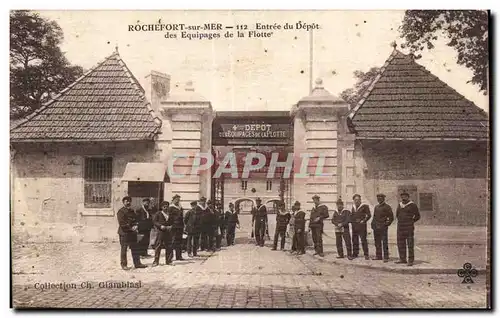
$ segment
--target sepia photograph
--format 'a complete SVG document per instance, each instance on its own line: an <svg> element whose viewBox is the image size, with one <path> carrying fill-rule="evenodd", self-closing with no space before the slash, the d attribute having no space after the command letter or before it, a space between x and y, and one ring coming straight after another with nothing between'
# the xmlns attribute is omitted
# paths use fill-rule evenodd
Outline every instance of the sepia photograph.
<svg viewBox="0 0 500 318"><path fill-rule="evenodd" d="M11 304L12 309L337 309L491 309L491 232L490 29L490 11L481 10L162 10L10 10L9 15L10 168Z"/></svg>

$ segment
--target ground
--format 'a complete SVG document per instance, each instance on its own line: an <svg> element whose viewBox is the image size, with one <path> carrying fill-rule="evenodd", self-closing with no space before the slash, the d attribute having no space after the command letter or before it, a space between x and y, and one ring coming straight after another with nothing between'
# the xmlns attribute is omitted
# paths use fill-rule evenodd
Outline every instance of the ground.
<svg viewBox="0 0 500 318"><path fill-rule="evenodd" d="M335 247L325 235L325 258L321 259L308 250L306 255L294 256L282 251L271 251L271 242L267 240L265 248L255 246L247 231L243 229L237 232L236 246L225 247L216 253L202 253L199 257L183 261L175 261L175 266L165 266L127 271L121 270L119 264L119 246L117 242L85 243L15 244L13 248L13 304L15 308L34 307L85 308L243 308L397 308L457 308L487 308L487 277L481 269L473 284L463 284L456 273L456 264L464 264L461 259L449 266L454 273L441 272L439 262L434 272L429 264L422 262L414 267L428 266L428 273L406 271L409 267L391 264L373 266L374 261L356 260L352 262L336 260ZM99 282L140 282L140 287L100 288ZM76 288L40 290L37 283L60 283L74 283ZM416 257L427 255L422 252L436 247L445 256L447 249L444 245L422 245ZM473 251L478 248L461 247L460 250ZM150 265L153 259L143 259L144 264ZM391 245L391 253L395 253L395 246ZM484 246L479 248L481 255L485 250ZM161 263L165 260L162 254Z"/></svg>

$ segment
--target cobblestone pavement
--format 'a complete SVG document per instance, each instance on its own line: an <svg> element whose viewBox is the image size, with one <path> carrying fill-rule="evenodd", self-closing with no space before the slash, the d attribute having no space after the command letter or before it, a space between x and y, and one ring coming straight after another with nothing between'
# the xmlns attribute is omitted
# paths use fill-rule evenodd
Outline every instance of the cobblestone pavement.
<svg viewBox="0 0 500 318"><path fill-rule="evenodd" d="M455 275L415 275L384 272L340 264L334 265L316 260L309 250L306 255L294 256L282 251L271 251L269 242L263 247L257 247L240 234L234 246L226 247L215 253L202 253L200 257L184 261L174 261L175 265L125 271L119 268L119 243L69 245L65 244L50 244L34 246L14 246L13 251L13 304L15 308L36 307L75 308L415 308L419 307L430 308L486 308L486 278L483 274L473 279L475 284L462 284L460 278ZM113 283L127 282L140 283L140 287L102 288L98 285ZM39 283L56 283L75 284L66 289L52 288L43 290L39 288ZM145 259L143 263L150 265L153 259Z"/></svg>

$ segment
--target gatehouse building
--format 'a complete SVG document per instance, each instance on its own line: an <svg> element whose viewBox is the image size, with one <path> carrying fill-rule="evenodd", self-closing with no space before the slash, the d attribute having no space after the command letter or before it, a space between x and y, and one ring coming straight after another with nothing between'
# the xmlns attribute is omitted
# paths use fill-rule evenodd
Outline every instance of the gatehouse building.
<svg viewBox="0 0 500 318"><path fill-rule="evenodd" d="M316 193L331 210L340 196L350 206L354 194L358 192L371 207L376 204L376 193L384 192L391 207L397 205L400 191L407 190L421 210L422 223L450 225L485 225L489 216L489 126L487 114L406 55L395 49L357 105L352 109L344 100L329 93L318 78L312 91L287 111L259 111L241 112L215 111L211 102L196 92L193 83L187 83L181 94L170 91L170 75L152 71L141 85L116 51L39 109L11 127L11 173L13 222L19 222L27 212L36 215L40 222L66 223L98 228L102 237L115 237L117 212L123 196L129 194L137 205L144 196L168 200L175 194L181 195L181 206L188 207L190 202L202 196L221 202L226 210L230 201L239 203L241 213L247 213L256 196L272 209L274 202L284 200L288 208L298 199L306 210L312 207L312 196ZM248 153L260 153L266 160L262 167L244 176L244 161ZM238 174L235 178L230 172L214 173L228 153L234 153ZM191 173L198 153L212 154L215 162L207 169ZM273 153L281 163L293 156L293 172L289 178L283 166L268 174ZM297 177L301 153L311 155L305 169L310 176ZM167 163L178 153L190 155L171 161L175 172L186 176L179 178L169 173ZM326 176L315 174L319 166Z"/></svg>

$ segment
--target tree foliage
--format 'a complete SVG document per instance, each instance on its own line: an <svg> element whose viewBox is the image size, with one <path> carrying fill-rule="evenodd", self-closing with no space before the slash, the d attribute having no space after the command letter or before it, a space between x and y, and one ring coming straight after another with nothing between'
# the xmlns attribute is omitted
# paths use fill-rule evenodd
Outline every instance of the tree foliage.
<svg viewBox="0 0 500 318"><path fill-rule="evenodd" d="M12 118L22 117L37 109L54 95L76 80L84 72L80 66L71 66L59 47L63 39L63 33L58 24L45 18L34 12L22 10L16 10L10 12L10 113Z"/></svg>
<svg viewBox="0 0 500 318"><path fill-rule="evenodd" d="M434 49L435 43L440 37L446 39L447 45L455 49L458 53L457 60L457 64L465 66L473 71L473 75L469 83L477 84L485 94L487 89L488 59L488 14L486 11L472 10L434 10L430 11L412 10L407 10L400 28L400 36L406 41L401 47L408 47L418 60L421 56L420 52L426 48L429 50Z"/></svg>
<svg viewBox="0 0 500 318"><path fill-rule="evenodd" d="M360 71L358 70L354 72L354 76L357 80L357 81L354 87L345 90L340 93L340 97L341 97L348 103L353 107L356 105L361 98L362 95L372 82L375 78L379 72L380 68L376 67L372 67L366 72Z"/></svg>

